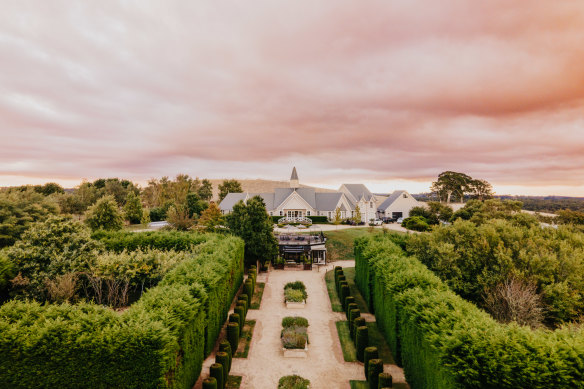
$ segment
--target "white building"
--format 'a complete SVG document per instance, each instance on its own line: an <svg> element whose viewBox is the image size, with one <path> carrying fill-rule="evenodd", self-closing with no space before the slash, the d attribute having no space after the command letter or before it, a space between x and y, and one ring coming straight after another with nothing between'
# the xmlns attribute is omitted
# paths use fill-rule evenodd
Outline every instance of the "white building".
<svg viewBox="0 0 584 389"><path fill-rule="evenodd" d="M336 209L339 208L342 219L353 218L357 210L361 215L361 221L366 223L378 217L392 217L393 214L407 217L411 208L420 204L410 195L404 191L396 191L378 207L376 207L376 198L364 184L343 184L337 192L322 193L316 192L314 188L300 188L296 167L292 169L289 188L277 188L273 193L229 193L221 202L219 206L223 214L229 214L237 202L242 201L246 202L250 198L259 195L263 199L270 216L275 216L295 218L300 218L310 216L323 216L334 220Z"/></svg>
<svg viewBox="0 0 584 389"><path fill-rule="evenodd" d="M377 217L381 219L386 218L391 218L396 219L401 217L405 218L409 217L409 213L412 208L418 206L423 206L422 203L418 202L413 196L406 191L402 190L398 190L393 192L389 197L378 206L377 211Z"/></svg>
<svg viewBox="0 0 584 389"><path fill-rule="evenodd" d="M322 193L316 192L314 188L300 188L297 172L293 167L289 188L278 188L272 193L229 193L218 206L224 214L230 213L237 202L242 201L246 202L249 198L259 195L263 199L270 216L293 217L324 216L332 220L338 207L342 219L353 217L358 206L363 223L376 218L375 197L363 184L343 184L337 192Z"/></svg>

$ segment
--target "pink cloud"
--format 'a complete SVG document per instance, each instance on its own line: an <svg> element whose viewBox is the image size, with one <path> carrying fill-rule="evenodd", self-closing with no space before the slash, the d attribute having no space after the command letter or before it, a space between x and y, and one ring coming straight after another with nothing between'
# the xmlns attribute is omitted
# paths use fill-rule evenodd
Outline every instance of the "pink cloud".
<svg viewBox="0 0 584 389"><path fill-rule="evenodd" d="M20 176L81 178L118 175L139 180L182 172L200 176L285 177L290 166L306 164L305 178L372 180L431 180L443 170L459 170L501 185L574 187L578 195L584 175L584 95L583 4L579 1L529 4L500 0L483 3L457 1L329 1L314 3L264 1L252 4L233 1L206 4L147 0L134 4L74 4L63 0L44 4L23 1L4 6L0 18L0 129L4 138L0 146L0 177Z"/></svg>

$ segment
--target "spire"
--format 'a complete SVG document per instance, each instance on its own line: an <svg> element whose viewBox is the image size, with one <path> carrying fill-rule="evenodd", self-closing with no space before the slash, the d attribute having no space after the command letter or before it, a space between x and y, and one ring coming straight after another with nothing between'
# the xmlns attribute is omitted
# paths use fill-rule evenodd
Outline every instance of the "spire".
<svg viewBox="0 0 584 389"><path fill-rule="evenodd" d="M290 180L290 187L294 189L298 188L299 186L299 182L297 172L295 166L292 171L291 177Z"/></svg>

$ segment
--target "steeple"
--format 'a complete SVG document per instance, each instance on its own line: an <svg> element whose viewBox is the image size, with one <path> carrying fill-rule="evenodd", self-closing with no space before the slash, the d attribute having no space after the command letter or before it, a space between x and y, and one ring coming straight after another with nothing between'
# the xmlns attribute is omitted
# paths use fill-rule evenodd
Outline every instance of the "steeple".
<svg viewBox="0 0 584 389"><path fill-rule="evenodd" d="M290 187L294 189L299 188L299 182L297 172L295 167L293 167L293 168L290 180Z"/></svg>

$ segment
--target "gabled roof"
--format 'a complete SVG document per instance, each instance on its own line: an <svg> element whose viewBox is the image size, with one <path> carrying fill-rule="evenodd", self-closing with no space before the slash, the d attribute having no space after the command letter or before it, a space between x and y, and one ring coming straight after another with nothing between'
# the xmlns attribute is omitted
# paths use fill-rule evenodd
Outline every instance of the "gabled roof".
<svg viewBox="0 0 584 389"><path fill-rule="evenodd" d="M316 201L316 209L320 211L334 211L342 196L342 193L338 192L338 193L315 193Z"/></svg>
<svg viewBox="0 0 584 389"><path fill-rule="evenodd" d="M234 205L238 202L242 200L245 202L249 199L255 196L260 196L263 200L266 206L266 210L270 210L274 209L274 193L252 193L246 192L244 193L228 193L227 195L219 205L220 210L227 210L232 211Z"/></svg>
<svg viewBox="0 0 584 389"><path fill-rule="evenodd" d="M361 184L342 184L347 190L351 196L349 196L350 200L354 202L357 202L363 197L366 201L370 201L374 199L373 194L369 191L365 185Z"/></svg>
<svg viewBox="0 0 584 389"><path fill-rule="evenodd" d="M297 189L289 188L275 188L274 198L273 209L278 208L294 191L310 205L314 209L316 209L315 189L311 188L295 188Z"/></svg>
<svg viewBox="0 0 584 389"><path fill-rule="evenodd" d="M399 198L405 193L407 193L406 191L402 190L397 190L392 193L378 208L379 211L384 211Z"/></svg>

